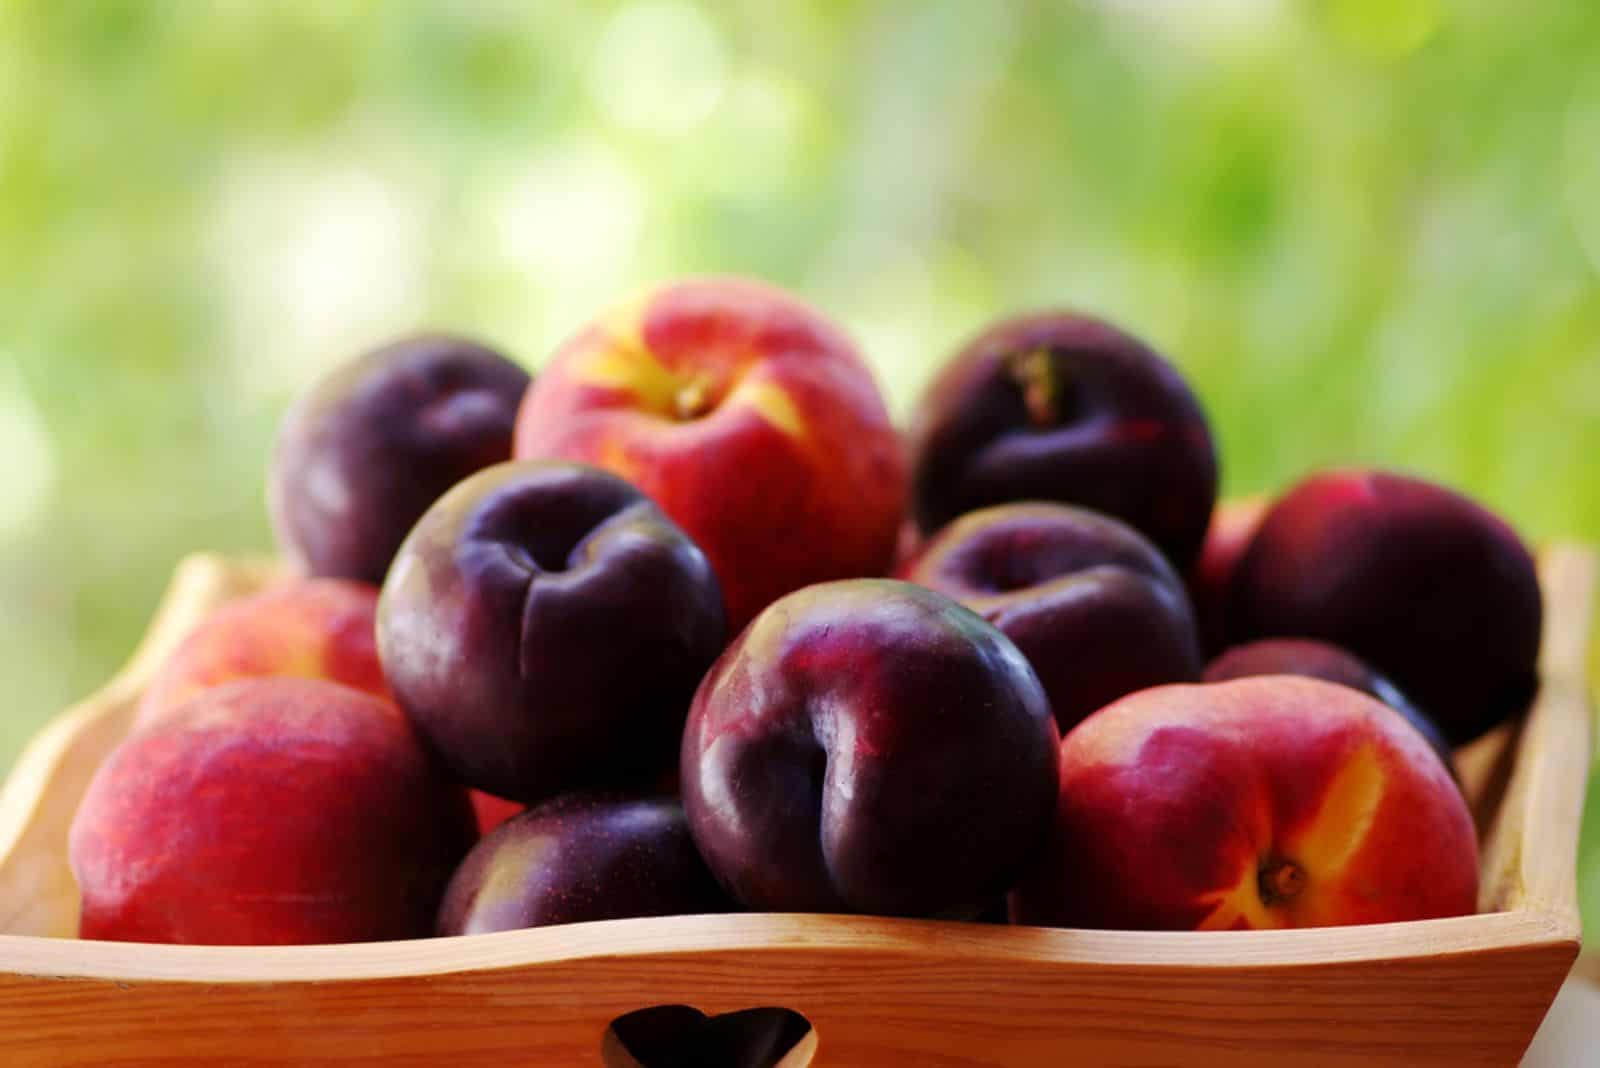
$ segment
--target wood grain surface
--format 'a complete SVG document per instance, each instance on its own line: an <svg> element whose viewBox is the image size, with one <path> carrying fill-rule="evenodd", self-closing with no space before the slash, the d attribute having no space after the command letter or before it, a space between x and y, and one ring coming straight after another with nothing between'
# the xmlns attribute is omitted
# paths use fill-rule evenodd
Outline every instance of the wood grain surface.
<svg viewBox="0 0 1600 1068"><path fill-rule="evenodd" d="M1595 558L1587 549L1556 546L1540 556L1547 614L1541 690L1523 723L1497 732L1460 754L1463 778L1485 832L1482 914L1406 924L1269 932L1153 933L1015 928L860 917L762 914L625 920L478 936L350 946L192 947L83 942L69 937L75 925L76 896L65 868L65 827L94 767L123 733L149 667L207 610L264 582L271 568L202 558L184 564L138 658L103 694L64 714L29 748L0 799L0 931L0 1033L0 1064L597 1064L609 1020L651 1004L687 1004L713 1014L760 1006L789 1006L812 1020L815 1035L783 1063L828 1065L1509 1065L1517 1062L1577 953L1576 847L1590 749L1590 707L1584 672L1594 600Z"/></svg>

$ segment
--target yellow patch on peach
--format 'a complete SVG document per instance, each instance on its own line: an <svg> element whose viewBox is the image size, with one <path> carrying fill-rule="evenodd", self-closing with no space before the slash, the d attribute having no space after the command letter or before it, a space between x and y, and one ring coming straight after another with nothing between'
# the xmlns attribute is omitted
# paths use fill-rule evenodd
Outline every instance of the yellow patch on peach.
<svg viewBox="0 0 1600 1068"><path fill-rule="evenodd" d="M676 376L640 344L632 345L617 342L582 354L567 372L580 384L604 389L628 392L638 397L646 408L659 411L670 410L681 384Z"/></svg>
<svg viewBox="0 0 1600 1068"><path fill-rule="evenodd" d="M1365 841L1384 795L1385 775L1374 747L1366 743L1349 757L1330 782L1318 811L1305 828L1287 842L1287 854L1313 873L1338 873L1345 869Z"/></svg>
<svg viewBox="0 0 1600 1068"><path fill-rule="evenodd" d="M601 468L629 481L637 481L637 467L624 441L613 437L603 437L597 443L594 463Z"/></svg>
<svg viewBox="0 0 1600 1068"><path fill-rule="evenodd" d="M1290 926L1316 926L1341 922L1337 888L1370 832L1385 791L1386 776L1375 748L1368 743L1355 751L1335 773L1314 816L1302 827L1266 848L1273 857L1247 858L1236 883L1207 897L1204 902L1215 907L1198 926L1202 930L1229 930L1243 924L1251 929L1272 929ZM1264 901L1261 885L1261 863L1280 858L1304 872L1304 890L1292 900Z"/></svg>
<svg viewBox="0 0 1600 1068"><path fill-rule="evenodd" d="M324 635L308 621L298 621L297 632L286 643L292 651L291 656L271 664L271 674L275 675L311 678L322 678L327 676L327 666L322 656L317 651L318 643L324 640Z"/></svg>
<svg viewBox="0 0 1600 1068"><path fill-rule="evenodd" d="M1238 881L1232 886L1207 896L1201 903L1214 905L1213 910L1197 926L1197 930L1237 930L1241 920L1246 928L1260 930L1286 927L1286 919L1262 901L1259 886L1259 872L1255 858L1249 858L1242 867Z"/></svg>
<svg viewBox="0 0 1600 1068"><path fill-rule="evenodd" d="M625 391L639 396L650 408L668 408L680 385L675 375L660 362L644 342L643 329L647 308L655 295L654 289L645 289L615 305L598 320L597 327L601 339L574 355L567 372L576 383L612 390Z"/></svg>
<svg viewBox="0 0 1600 1068"><path fill-rule="evenodd" d="M259 677L291 677L315 679L329 678L328 665L316 649L323 637L309 620L294 620L291 625L278 625L278 634L263 633L257 643L239 649L229 644L242 640L236 629L201 634L200 638L169 661L160 687L151 687L157 694L141 705L140 722L146 722L165 712L177 708L200 692L228 682Z"/></svg>
<svg viewBox="0 0 1600 1068"><path fill-rule="evenodd" d="M789 394L778 384L769 380L755 380L744 383L736 391L733 399L756 410L770 425L791 437L802 438L806 435L805 422Z"/></svg>
<svg viewBox="0 0 1600 1068"><path fill-rule="evenodd" d="M610 338L614 347L648 352L643 335L643 330L647 309L657 296L658 288L653 286L640 289L611 307L601 318L599 324L603 333Z"/></svg>

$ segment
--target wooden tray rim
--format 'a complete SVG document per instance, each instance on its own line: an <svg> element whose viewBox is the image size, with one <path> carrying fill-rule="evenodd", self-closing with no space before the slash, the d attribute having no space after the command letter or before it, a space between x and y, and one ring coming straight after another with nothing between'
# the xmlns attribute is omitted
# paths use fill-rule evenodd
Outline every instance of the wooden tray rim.
<svg viewBox="0 0 1600 1068"><path fill-rule="evenodd" d="M1121 970L1304 969L1407 960L1423 954L1432 959L1543 946L1577 946L1576 932L1561 919L1527 909L1444 919L1349 927L1272 931L1188 932L1103 931L972 924L865 916L774 913L703 915L601 921L519 931L390 942L287 946L179 946L0 935L0 972L48 977L213 984L392 979L501 970L591 958L665 958L736 952L781 958L796 953L925 957L931 950L967 959L995 959Z"/></svg>

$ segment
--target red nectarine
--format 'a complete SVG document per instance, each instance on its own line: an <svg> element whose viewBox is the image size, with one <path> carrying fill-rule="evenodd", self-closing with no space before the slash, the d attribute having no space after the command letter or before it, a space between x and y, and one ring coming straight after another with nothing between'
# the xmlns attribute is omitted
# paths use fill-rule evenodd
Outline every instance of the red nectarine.
<svg viewBox="0 0 1600 1068"><path fill-rule="evenodd" d="M1064 739L1055 840L1044 865L1013 894L1013 917L1020 923L1099 928L1220 930L1323 926L1425 919L1471 913L1477 904L1478 856L1471 815L1450 774L1419 733L1379 701L1348 687L1310 678L1266 676L1212 684L1163 686L1130 695L1093 714Z"/></svg>
<svg viewBox="0 0 1600 1068"><path fill-rule="evenodd" d="M623 476L645 492L705 550L722 584L730 627L735 632L767 604L791 590L823 580L884 574L891 562L904 503L906 460L872 377L850 340L822 314L775 287L739 278L688 279L659 287L606 313L562 346L530 389L518 417L514 454L520 459L559 458L595 464Z"/></svg>

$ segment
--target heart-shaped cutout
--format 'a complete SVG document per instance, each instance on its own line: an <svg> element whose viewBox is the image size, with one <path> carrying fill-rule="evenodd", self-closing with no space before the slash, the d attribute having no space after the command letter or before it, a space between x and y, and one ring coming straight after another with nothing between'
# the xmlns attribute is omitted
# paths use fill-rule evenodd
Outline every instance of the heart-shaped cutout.
<svg viewBox="0 0 1600 1068"><path fill-rule="evenodd" d="M709 1017L694 1007L679 1004L655 1006L631 1012L613 1019L602 1040L601 1055L606 1068L803 1068L811 1063L817 1044L816 1033L804 1015L783 1007L752 1008Z"/></svg>

